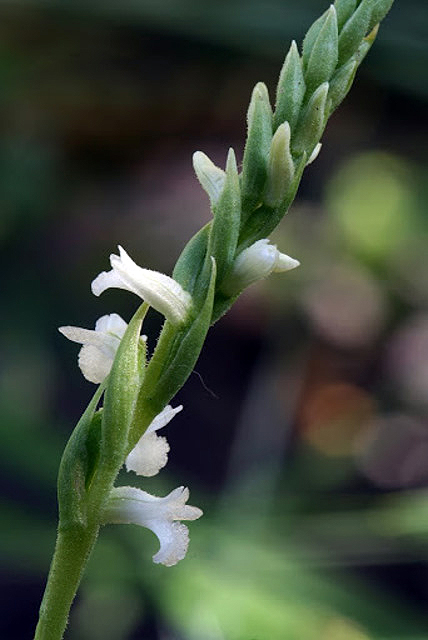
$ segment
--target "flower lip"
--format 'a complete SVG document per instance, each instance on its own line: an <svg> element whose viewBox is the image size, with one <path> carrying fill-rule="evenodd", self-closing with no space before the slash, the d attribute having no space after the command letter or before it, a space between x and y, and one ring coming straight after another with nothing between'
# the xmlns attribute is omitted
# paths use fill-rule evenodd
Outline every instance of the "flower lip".
<svg viewBox="0 0 428 640"><path fill-rule="evenodd" d="M165 497L159 497L151 495L135 487L123 486L112 490L103 514L103 523L132 523L151 529L159 539L160 549L153 557L153 562L171 566L177 564L186 554L189 542L188 528L179 520L194 520L204 515L200 509L186 504L189 497L189 490L184 487L178 487Z"/></svg>
<svg viewBox="0 0 428 640"><path fill-rule="evenodd" d="M128 455L125 461L126 471L133 471L138 475L149 477L156 475L166 464L168 460L169 445L165 437L159 437L155 432L167 425L177 413L183 409L182 405L173 408L168 404L153 420L135 446Z"/></svg>

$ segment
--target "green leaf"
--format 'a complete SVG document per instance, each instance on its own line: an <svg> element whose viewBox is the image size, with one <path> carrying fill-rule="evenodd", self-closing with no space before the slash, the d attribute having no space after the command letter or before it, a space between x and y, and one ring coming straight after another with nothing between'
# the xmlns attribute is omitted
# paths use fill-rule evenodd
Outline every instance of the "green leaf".
<svg viewBox="0 0 428 640"><path fill-rule="evenodd" d="M339 65L344 64L357 50L360 45L362 40L369 30L370 20L372 11L370 6L371 0L363 0L357 9L348 20L341 31L339 38L339 56L338 61Z"/></svg>
<svg viewBox="0 0 428 640"><path fill-rule="evenodd" d="M370 30L374 28L376 24L378 24L384 18L391 8L394 0L377 0L374 5L371 11L371 16L368 28Z"/></svg>
<svg viewBox="0 0 428 640"><path fill-rule="evenodd" d="M264 203L268 206L274 208L280 205L294 177L294 164L290 149L290 141L291 135L289 123L285 122L279 126L273 137L269 156L268 173L268 178L265 192L263 198Z"/></svg>
<svg viewBox="0 0 428 640"><path fill-rule="evenodd" d="M292 138L291 143L293 154L300 156L304 151L309 158L314 148L319 141L326 123L326 104L329 87L329 82L324 82L313 94L296 128L295 136Z"/></svg>
<svg viewBox="0 0 428 640"><path fill-rule="evenodd" d="M193 295L196 293L196 286L204 265L212 222L211 221L197 232L189 241L183 250L175 266L173 273L173 278L187 291ZM198 283L203 286L197 287L205 292L209 282L208 278L205 283Z"/></svg>
<svg viewBox="0 0 428 640"><path fill-rule="evenodd" d="M299 55L296 43L297 42L293 41L284 62L280 75L277 88L275 113L274 116L273 125L274 132L283 122L288 121L292 130L296 124L299 114L306 88L303 73L302 61Z"/></svg>
<svg viewBox="0 0 428 640"><path fill-rule="evenodd" d="M307 32L304 39L303 43L302 52L303 65L306 69L312 50L313 46L328 16L329 10L326 10L311 26Z"/></svg>
<svg viewBox="0 0 428 640"><path fill-rule="evenodd" d="M371 31L363 40L354 57L357 61L359 66L371 48L376 39L379 28L378 23Z"/></svg>
<svg viewBox="0 0 428 640"><path fill-rule="evenodd" d="M241 192L243 220L260 202L263 189L266 181L267 171L267 163L272 136L272 111L266 86L260 82L254 88L247 115L248 130L243 159L241 182Z"/></svg>
<svg viewBox="0 0 428 640"><path fill-rule="evenodd" d="M343 26L350 17L355 10L357 5L357 0L336 0L334 5L336 10L337 16L338 28L340 32Z"/></svg>
<svg viewBox="0 0 428 640"><path fill-rule="evenodd" d="M131 424L138 395L143 381L146 352L145 344L140 339L140 333L143 320L149 306L145 302L134 315L120 343L109 377L105 395L102 423L102 433L100 465L105 469L109 469L113 472L118 470L123 463L128 445L128 433Z"/></svg>
<svg viewBox="0 0 428 640"><path fill-rule="evenodd" d="M292 182L285 194L284 199L277 208L273 208L263 205L257 209L243 226L239 239L238 246L237 255L244 249L248 247L256 241L260 239L265 238L273 231L287 212L294 199L305 167L307 162L307 154L303 153L295 165L295 174Z"/></svg>
<svg viewBox="0 0 428 640"><path fill-rule="evenodd" d="M357 60L353 56L346 64L339 68L333 76L330 83L328 96L329 100L329 112L330 114L336 109L346 96L352 85L358 66Z"/></svg>
<svg viewBox="0 0 428 640"><path fill-rule="evenodd" d="M198 358L211 322L212 317L216 280L216 268L215 261L212 257L210 282L205 293L205 299L196 316L188 327L179 331L166 322L154 354L147 367L144 384L140 392L129 439L128 450L132 449L154 417L163 409L183 385L192 371Z"/></svg>
<svg viewBox="0 0 428 640"><path fill-rule="evenodd" d="M338 28L335 7L331 5L323 24L312 46L305 73L305 80L308 94L310 95L314 90L324 82L330 79L336 67L338 58Z"/></svg>
<svg viewBox="0 0 428 640"><path fill-rule="evenodd" d="M62 528L70 528L74 526L85 526L87 518L86 503L87 489L90 482L99 452L97 444L97 433L99 439L99 431L100 421L95 412L105 387L103 382L98 388L88 406L76 426L65 448L60 464L58 478L58 496L60 524Z"/></svg>
<svg viewBox="0 0 428 640"><path fill-rule="evenodd" d="M217 270L217 280L219 284L224 277L233 262L239 233L240 225L241 201L239 179L236 162L235 155L232 149L230 149L228 155L226 167L226 179L224 188L217 204L214 209L214 219L212 223L209 240L205 268L208 273L212 272L209 263L210 257L214 257L216 262Z"/></svg>

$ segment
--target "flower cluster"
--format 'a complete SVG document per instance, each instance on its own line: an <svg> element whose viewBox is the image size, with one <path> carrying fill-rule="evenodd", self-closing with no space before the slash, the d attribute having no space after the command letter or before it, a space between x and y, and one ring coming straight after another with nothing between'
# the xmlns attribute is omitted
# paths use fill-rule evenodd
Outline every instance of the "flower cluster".
<svg viewBox="0 0 428 640"><path fill-rule="evenodd" d="M195 520L202 515L202 510L186 504L189 494L188 488L180 487L164 497L153 496L137 488L127 486L114 488L103 511L104 523L135 523L151 529L159 538L160 548L153 558L154 562L172 566L185 556L189 542L188 529L179 520ZM191 306L191 297L175 280L163 274L141 268L135 264L125 251L119 246L120 256L112 255L110 259L113 270L99 274L92 283L92 290L95 296L112 287L126 289L146 300L175 324L183 322ZM60 332L69 339L82 345L78 358L79 366L85 378L93 383L102 383L109 374L117 351L128 325L117 313L102 316L96 323L94 330L70 326L60 327ZM167 424L183 407L172 408L169 404L154 419L125 460L126 469L147 477L155 475L166 465L169 448L166 438L158 436L156 432ZM139 340L144 344L147 338L143 334Z"/></svg>
<svg viewBox="0 0 428 640"><path fill-rule="evenodd" d="M104 523L135 523L151 529L159 539L160 549L153 557L154 562L170 566L175 564L185 556L189 541L188 528L180 521L197 519L203 514L200 509L186 504L189 494L188 488L179 487L164 497L156 497L130 485L112 488L102 515ZM191 295L174 279L161 273L139 267L130 257L123 248L119 246L119 255L110 255L111 271L99 273L92 283L92 292L97 296L109 288L121 288L136 294L165 316L173 326L178 327L186 323L192 311L193 304ZM82 345L78 359L79 366L85 378L94 383L100 384L105 381L111 370L120 344L128 328L127 324L116 312L98 319L93 330L70 326L59 327L60 332L69 339ZM267 276L274 271L285 271L298 266L299 262L279 252L267 239L258 241L238 255L223 287L231 295L238 293L251 283ZM157 435L157 431L166 426L183 407L167 405L153 420L124 461L127 471L148 477L156 475L167 463L169 448L166 438ZM201 181L212 190L212 198L216 197L215 191L222 188L221 174L201 155L195 162ZM141 346L145 348L147 337L143 334L139 338Z"/></svg>

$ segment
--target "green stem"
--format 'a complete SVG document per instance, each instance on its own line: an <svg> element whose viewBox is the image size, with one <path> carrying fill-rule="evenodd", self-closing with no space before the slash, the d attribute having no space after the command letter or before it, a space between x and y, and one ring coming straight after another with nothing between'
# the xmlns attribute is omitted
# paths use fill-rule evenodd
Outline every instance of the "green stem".
<svg viewBox="0 0 428 640"><path fill-rule="evenodd" d="M43 599L41 604L39 620L36 630L34 640L62 640L67 623L70 609L84 570L98 535L98 526L90 529L86 529L75 527L65 530L59 529L54 553Z"/></svg>

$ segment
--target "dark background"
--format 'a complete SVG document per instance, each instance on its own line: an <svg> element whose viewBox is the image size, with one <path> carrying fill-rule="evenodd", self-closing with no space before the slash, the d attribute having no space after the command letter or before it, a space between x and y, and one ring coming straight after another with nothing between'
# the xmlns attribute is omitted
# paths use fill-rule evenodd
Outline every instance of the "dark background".
<svg viewBox="0 0 428 640"><path fill-rule="evenodd" d="M353 91L328 125L320 158L307 169L295 204L273 237L279 248L302 261L299 269L252 287L211 331L195 372L177 398L186 408L165 430L171 446L168 468L139 485L160 496L182 483L190 487L192 503L205 509L204 518L192 524L188 558L170 570L150 563L157 544L152 533L133 526L104 529L74 608L66 638L84 640L324 640L421 639L427 637L428 467L428 191L426 182L428 10L425 0L396 1L358 75ZM96 300L89 291L91 279L108 267L108 256L120 242L140 265L170 273L184 243L210 217L208 201L192 172L191 153L200 148L223 167L229 145L242 157L248 99L256 81L265 81L273 98L276 80L291 38L301 41L306 29L327 5L321 0L186 0L99 2L21 1L0 3L1 136L0 140L1 344L0 366L2 519L0 637L31 639L54 543L56 520L55 480L61 452L94 389L77 368L77 346L66 342L55 329L64 323L91 328L99 316L116 311L129 321L138 301L124 292L109 292ZM153 345L161 321L153 312L144 328ZM124 474L123 483L138 483Z"/></svg>

